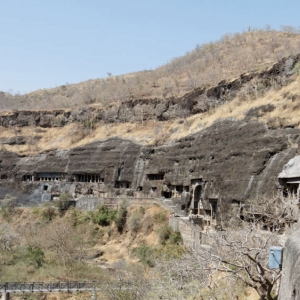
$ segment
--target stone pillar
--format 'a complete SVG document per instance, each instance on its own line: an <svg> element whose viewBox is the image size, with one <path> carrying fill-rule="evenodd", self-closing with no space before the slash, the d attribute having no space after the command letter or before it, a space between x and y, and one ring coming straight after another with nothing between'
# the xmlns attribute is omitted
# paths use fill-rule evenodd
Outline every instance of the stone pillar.
<svg viewBox="0 0 300 300"><path fill-rule="evenodd" d="M1 300L9 300L10 299L9 294L10 293L4 292L3 291Z"/></svg>

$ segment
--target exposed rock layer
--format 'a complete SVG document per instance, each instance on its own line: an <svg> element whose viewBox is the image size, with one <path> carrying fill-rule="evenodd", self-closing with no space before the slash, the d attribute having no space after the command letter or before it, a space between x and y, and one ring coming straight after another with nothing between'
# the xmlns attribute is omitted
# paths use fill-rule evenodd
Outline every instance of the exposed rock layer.
<svg viewBox="0 0 300 300"><path fill-rule="evenodd" d="M73 123L80 123L88 127L93 123L102 122L110 123L121 122L139 122L151 119L155 119L161 121L177 118L184 118L189 115L205 112L212 108L232 99L239 94L244 86L248 84L248 88L252 94L257 93L258 88L262 91L266 91L272 87L279 88L287 83L288 78L294 74L294 66L300 60L300 55L285 59L275 64L271 69L263 71L244 74L234 80L228 82L224 81L220 82L217 86L206 89L202 88L198 88L180 98L175 97L159 99L138 99L130 100L101 109L90 107L82 108L78 110L70 111L59 110L49 111L17 111L0 115L0 125L6 127L14 126L19 127L29 126L50 127L61 127Z"/></svg>
<svg viewBox="0 0 300 300"><path fill-rule="evenodd" d="M183 195L178 203L182 205L187 205L184 195L189 195L188 199L192 198L195 190L192 185L198 181L202 187L201 195L204 205L208 207L209 199L215 199L218 203L217 216L218 222L229 222L232 214L232 207L248 199L264 195L271 195L278 189L277 182L277 177L283 167L297 152L295 145L299 144L299 129L268 130L263 123L225 120L219 122L197 134L179 140L168 146L158 147L144 147L129 141L116 138L101 141L67 151L58 150L48 151L36 156L23 157L7 152L0 152L0 166L1 186L29 195L39 182L34 181L24 182L24 176L31 176L36 173L56 173L63 174L65 181L71 182L80 175L98 175L102 182L92 182L86 183L74 182L74 190L79 194L87 194L89 189L103 196L114 196L119 194L161 197L166 195L170 192L178 191L177 196Z"/></svg>

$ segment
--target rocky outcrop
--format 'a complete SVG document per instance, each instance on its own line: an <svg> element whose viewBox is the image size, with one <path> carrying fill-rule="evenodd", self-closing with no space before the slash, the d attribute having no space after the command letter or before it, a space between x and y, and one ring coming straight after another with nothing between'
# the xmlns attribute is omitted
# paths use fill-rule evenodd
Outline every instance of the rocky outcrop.
<svg viewBox="0 0 300 300"><path fill-rule="evenodd" d="M222 104L227 101L229 101L239 94L245 85L249 85L248 93L257 93L258 84L260 91L266 91L272 87L276 86L278 88L286 84L288 78L294 74L294 66L300 59L300 55L296 55L282 60L269 69L261 72L254 72L243 74L238 78L229 82L223 81L216 86L207 89L201 88L196 89L179 98L174 97L158 99L131 99L118 104L109 105L104 109L100 109L93 107L87 107L72 111L57 110L45 111L16 111L0 115L0 126L9 127L13 126L20 127L28 126L49 127L61 127L73 123L79 123L88 128L94 123L103 122L107 123L124 122L141 122L150 119L155 119L159 121L163 121L178 118L184 118L190 115L208 111L211 108ZM268 112L271 107L267 108Z"/></svg>
<svg viewBox="0 0 300 300"><path fill-rule="evenodd" d="M190 207L196 208L201 199L204 210L211 210L211 201L213 201L217 220L225 225L233 222L232 215L233 208L249 199L264 195L271 195L278 190L278 176L284 165L298 152L294 145L299 144L299 130L290 128L279 130L268 130L265 125L256 122L225 120L216 123L210 127L198 133L179 140L168 146L156 147L145 147L123 139L115 138L102 141L73 149L69 151L57 150L48 151L36 156L23 157L7 152L0 152L0 167L1 185L21 192L28 196L32 194L38 184L45 184L53 186L57 180L70 183L74 186L73 190L75 195L90 195L104 197L122 195L129 197L157 197L176 198L176 206L186 211Z"/></svg>

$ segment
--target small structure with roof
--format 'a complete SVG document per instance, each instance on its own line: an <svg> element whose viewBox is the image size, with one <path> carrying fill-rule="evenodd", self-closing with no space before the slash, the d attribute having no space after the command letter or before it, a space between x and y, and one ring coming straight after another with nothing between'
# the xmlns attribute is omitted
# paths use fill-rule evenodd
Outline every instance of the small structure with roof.
<svg viewBox="0 0 300 300"><path fill-rule="evenodd" d="M284 167L282 172L278 175L279 182L283 190L283 194L286 196L289 194L295 195L299 200L300 194L300 156L296 156L287 163Z"/></svg>

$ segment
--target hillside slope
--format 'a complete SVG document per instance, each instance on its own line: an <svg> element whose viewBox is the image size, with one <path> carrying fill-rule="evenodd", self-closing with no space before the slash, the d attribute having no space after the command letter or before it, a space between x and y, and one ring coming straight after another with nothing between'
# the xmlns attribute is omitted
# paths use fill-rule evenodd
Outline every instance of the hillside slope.
<svg viewBox="0 0 300 300"><path fill-rule="evenodd" d="M40 90L23 95L12 95L2 92L0 94L0 110L25 109L31 110L68 108L73 109L78 106L93 105L104 107L111 105L120 106L121 103L131 100L144 99L156 99L161 100L172 97L179 97L198 88L207 88L216 85L223 80L229 81L245 73L262 70L268 68L285 57L299 53L300 36L296 30L286 25L284 33L267 28L256 30L249 29L247 32L225 35L218 41L202 45L197 45L195 49L183 56L173 59L168 63L154 70L109 77L105 79L95 79L77 84L67 84L51 89Z"/></svg>

